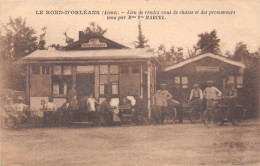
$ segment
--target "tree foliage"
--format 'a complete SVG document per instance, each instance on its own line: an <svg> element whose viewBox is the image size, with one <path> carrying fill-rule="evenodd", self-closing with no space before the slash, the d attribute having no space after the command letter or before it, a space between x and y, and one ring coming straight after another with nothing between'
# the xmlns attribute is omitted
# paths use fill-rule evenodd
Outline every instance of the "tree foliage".
<svg viewBox="0 0 260 166"><path fill-rule="evenodd" d="M39 37L38 49L41 50L47 49L45 47L46 42L45 37L47 31L47 27L46 26L41 29L42 31L42 33Z"/></svg>
<svg viewBox="0 0 260 166"><path fill-rule="evenodd" d="M188 49L188 58L191 58L197 56L199 53L199 48L195 45L194 44L192 49Z"/></svg>
<svg viewBox="0 0 260 166"><path fill-rule="evenodd" d="M84 35L89 35L94 34L102 36L104 36L104 35L107 31L107 29L104 29L99 25L94 22L90 22L88 27L85 28L83 32L84 32ZM65 37L65 41L67 44L68 45L72 44L74 41L74 39L68 36L68 29L65 29L67 30L63 33ZM55 48L57 49L56 45ZM60 48L61 47L57 48L60 49Z"/></svg>
<svg viewBox="0 0 260 166"><path fill-rule="evenodd" d="M234 59L238 61L239 61L248 56L251 56L248 54L250 54L247 48L247 45L245 44L246 43L240 42L236 44L234 53L233 58Z"/></svg>
<svg viewBox="0 0 260 166"><path fill-rule="evenodd" d="M180 62L180 61L184 60L183 49L182 47L177 47L171 46L169 50L167 50L164 44L161 44L158 48L155 53L157 54L157 60L162 64L167 66L167 65Z"/></svg>
<svg viewBox="0 0 260 166"><path fill-rule="evenodd" d="M99 25L94 22L90 22L88 27L85 28L84 33L85 35L90 34L96 34L101 36L105 36L104 35L107 31L107 29L104 29Z"/></svg>
<svg viewBox="0 0 260 166"><path fill-rule="evenodd" d="M196 45L198 49L199 49L201 54L206 53L220 54L221 53L220 51L219 44L220 40L217 36L217 33L215 29L209 33L208 32L202 33L198 35L200 39L199 40Z"/></svg>
<svg viewBox="0 0 260 166"><path fill-rule="evenodd" d="M74 41L74 39L70 37L69 37L67 33L68 29L65 29L67 30L63 33L65 37L65 42L69 45L73 43Z"/></svg>
<svg viewBox="0 0 260 166"><path fill-rule="evenodd" d="M149 47L148 43L147 45L148 41L148 38L147 40L142 31L141 25L141 22L139 22L138 27L138 36L137 41L134 42L135 47L138 48L142 48Z"/></svg>
<svg viewBox="0 0 260 166"><path fill-rule="evenodd" d="M1 35L1 40L0 38L1 44L1 58L7 60L16 60L27 55L31 53L37 49L37 40L36 33L34 29L26 25L26 19L22 19L21 17L15 18L9 17L9 22L3 25L3 29L2 30L4 35Z"/></svg>

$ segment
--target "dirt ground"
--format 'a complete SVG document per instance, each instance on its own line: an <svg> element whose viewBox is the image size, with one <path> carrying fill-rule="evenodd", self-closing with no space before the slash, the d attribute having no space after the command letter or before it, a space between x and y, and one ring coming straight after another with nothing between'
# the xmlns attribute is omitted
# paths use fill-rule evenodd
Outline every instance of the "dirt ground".
<svg viewBox="0 0 260 166"><path fill-rule="evenodd" d="M228 124L224 126L212 126L206 127L201 124L190 124L187 122L183 124L150 125L148 126L125 126L107 127L63 128L34 129L12 130L5 130L1 131L1 156L2 166L87 166L160 166L193 165L260 165L260 138L258 121L247 121L234 126Z"/></svg>

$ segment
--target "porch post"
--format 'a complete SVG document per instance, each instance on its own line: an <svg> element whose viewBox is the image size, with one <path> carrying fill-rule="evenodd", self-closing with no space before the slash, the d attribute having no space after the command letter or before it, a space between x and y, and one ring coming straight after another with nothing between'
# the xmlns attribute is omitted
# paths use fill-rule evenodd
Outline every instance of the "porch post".
<svg viewBox="0 0 260 166"><path fill-rule="evenodd" d="M141 64L140 73L140 95L143 100L143 64Z"/></svg>
<svg viewBox="0 0 260 166"><path fill-rule="evenodd" d="M77 67L78 66L74 65L72 67L72 84L76 84L76 79Z"/></svg>
<svg viewBox="0 0 260 166"><path fill-rule="evenodd" d="M26 94L28 98L29 102L30 100L30 66L28 65L26 65Z"/></svg>
<svg viewBox="0 0 260 166"><path fill-rule="evenodd" d="M151 64L150 59L147 63L147 94L148 92L147 97L147 102L148 116L149 121L151 118L151 86L150 88L151 82Z"/></svg>

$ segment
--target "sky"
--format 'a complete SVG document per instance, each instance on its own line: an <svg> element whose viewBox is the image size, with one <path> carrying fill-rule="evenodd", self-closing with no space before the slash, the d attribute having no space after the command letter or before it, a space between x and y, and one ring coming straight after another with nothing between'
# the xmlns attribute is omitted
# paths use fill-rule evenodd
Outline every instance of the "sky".
<svg viewBox="0 0 260 166"><path fill-rule="evenodd" d="M214 29L217 31L217 36L221 39L220 44L221 51L224 53L228 50L233 53L236 43L242 41L248 45L248 49L252 52L256 51L260 44L260 0L171 0L117 0L100 0L70 1L55 0L39 1L6 1L0 0L0 23L5 24L10 16L14 18L19 17L26 18L27 24L32 27L40 34L42 27L47 26L47 31L46 38L47 44L58 44L65 45L65 38L63 34L66 30L68 35L78 41L78 31L83 30L91 21L95 22L104 28L108 29L105 37L130 47L133 47L133 41L137 41L138 31L138 19L112 20L108 20L106 15L78 15L72 14L64 15L47 15L45 12L54 10L69 11L83 10L114 11L118 11L120 16L122 12L127 12L127 10L137 11L177 11L178 14L165 15L165 20L141 20L142 28L143 33L149 41L148 43L152 48L156 48L161 44L165 44L168 49L173 45L176 47L183 47L185 52L198 42L198 34L210 32ZM235 14L218 15L200 14L201 10L208 11L235 11ZM199 11L199 14L180 14L181 11ZM44 15L39 15L35 14L37 10L44 10Z"/></svg>

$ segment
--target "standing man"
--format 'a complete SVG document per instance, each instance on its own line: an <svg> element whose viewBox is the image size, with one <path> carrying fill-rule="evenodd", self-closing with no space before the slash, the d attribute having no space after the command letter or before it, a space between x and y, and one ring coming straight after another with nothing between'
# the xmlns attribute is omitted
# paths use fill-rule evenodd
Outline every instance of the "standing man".
<svg viewBox="0 0 260 166"><path fill-rule="evenodd" d="M178 123L182 124L183 122L183 105L185 101L185 95L182 90L179 84L175 84L175 87L172 93L173 97L173 99L179 102L179 104L175 106L177 111L178 121Z"/></svg>
<svg viewBox="0 0 260 166"><path fill-rule="evenodd" d="M145 102L144 104L143 98L142 100L138 94L136 94L135 96L134 94L135 101L136 99L136 104L134 106L135 111L134 112L134 116L133 118L136 125L148 124L147 117L147 112L145 106Z"/></svg>
<svg viewBox="0 0 260 166"><path fill-rule="evenodd" d="M73 83L72 88L68 93L66 98L67 100L68 105L68 109L67 109L68 111L66 115L69 120L68 121L78 120L79 117L78 116L79 113L78 112L79 107L77 97L76 84L74 84Z"/></svg>
<svg viewBox="0 0 260 166"><path fill-rule="evenodd" d="M73 110L78 110L78 102L77 97L76 84L74 84L73 83L72 88L68 93L67 97L67 101L69 104L68 109Z"/></svg>
<svg viewBox="0 0 260 166"><path fill-rule="evenodd" d="M201 111L203 97L202 90L200 89L198 84L194 84L190 94L189 100L191 107L192 111L191 112L191 121L193 117L194 118L197 120L199 119L199 114Z"/></svg>
<svg viewBox="0 0 260 166"><path fill-rule="evenodd" d="M204 116L208 116L209 120L210 120L208 113L211 115L213 115L214 117L215 118L215 109L217 103L216 99L220 98L222 94L217 88L213 86L213 82L213 81L211 80L207 81L207 83L208 87L204 90L203 94L207 102L207 111L206 110L203 114L203 120L201 121L205 122ZM208 112L209 110L212 112ZM217 119L215 119L213 119L215 120ZM216 124L216 121L215 122Z"/></svg>
<svg viewBox="0 0 260 166"><path fill-rule="evenodd" d="M191 101L198 100L202 100L203 98L202 90L200 89L198 84L194 84L193 87L193 89L191 91L189 100Z"/></svg>
<svg viewBox="0 0 260 166"><path fill-rule="evenodd" d="M160 116L156 118L160 118L161 122L162 125L164 122L165 112L167 111L168 107L168 105L167 100L172 98L172 96L166 89L166 84L162 83L164 84L159 85L161 86L161 89L156 92L155 99L155 104L157 107L158 108L157 111L159 111L158 115L156 116Z"/></svg>
<svg viewBox="0 0 260 166"><path fill-rule="evenodd" d="M109 126L113 124L113 110L112 110L113 108L110 103L111 101L111 97L109 96L107 96L105 100L101 103L100 107L100 111L101 115L100 116L100 120L99 125L109 125Z"/></svg>
<svg viewBox="0 0 260 166"><path fill-rule="evenodd" d="M199 84L194 84L190 94L189 100L192 104L190 105L194 108L197 109L201 109L201 104L203 99L203 95L202 91L199 87ZM196 110L198 111L200 110Z"/></svg>
<svg viewBox="0 0 260 166"><path fill-rule="evenodd" d="M213 100L220 98L222 94L221 91L220 91L215 87L213 86L213 82L214 81L211 80L207 81L207 83L208 87L204 90L203 94L205 98L207 101L207 108L211 106L212 99Z"/></svg>
<svg viewBox="0 0 260 166"><path fill-rule="evenodd" d="M99 105L99 103L95 97L94 97L93 93L91 93L87 100L87 106L90 118L90 122L91 121L95 124L97 121L97 116L96 105Z"/></svg>
<svg viewBox="0 0 260 166"><path fill-rule="evenodd" d="M233 84L230 80L229 82L228 80L227 85L223 93L223 98L228 110L227 109L228 113L228 121L229 121L233 124L231 125L235 125L233 117L234 115L235 107L237 100L237 91L233 86ZM224 125L224 121L222 118L222 125Z"/></svg>

